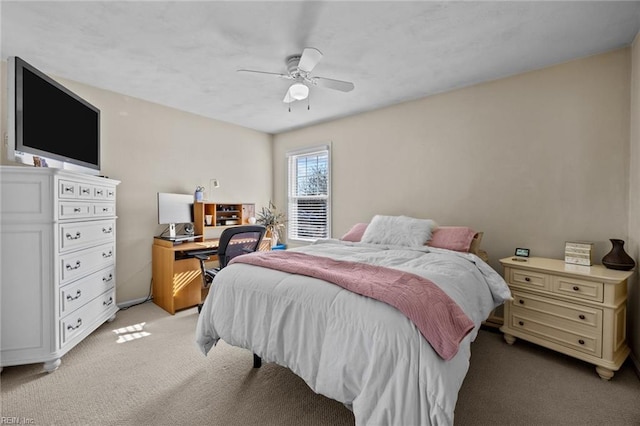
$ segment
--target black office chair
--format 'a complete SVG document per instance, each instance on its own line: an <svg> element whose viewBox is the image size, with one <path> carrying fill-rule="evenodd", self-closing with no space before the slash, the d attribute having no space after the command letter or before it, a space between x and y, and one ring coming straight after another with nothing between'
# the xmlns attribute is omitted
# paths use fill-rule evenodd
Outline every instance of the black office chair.
<svg viewBox="0 0 640 426"><path fill-rule="evenodd" d="M205 264L211 258L207 255L197 254L194 256L199 259L203 281L204 288L208 288L213 281L217 273L222 269L227 266L232 259L240 255L257 251L264 236L266 231L265 227L261 225L244 225L225 229L220 236L217 254L219 261L219 267L212 269L206 269ZM259 368L262 362L260 357L254 354L253 368ZM202 310L203 303L198 304L198 313Z"/></svg>
<svg viewBox="0 0 640 426"><path fill-rule="evenodd" d="M217 253L219 264L218 268L210 269L206 269L205 261L210 260L209 256L198 254L194 256L200 260L201 271L203 279L203 287L208 288L219 271L228 265L231 260L240 255L257 251L264 236L266 231L265 227L261 225L244 225L225 229L220 236ZM200 304L197 310L201 310L202 304Z"/></svg>

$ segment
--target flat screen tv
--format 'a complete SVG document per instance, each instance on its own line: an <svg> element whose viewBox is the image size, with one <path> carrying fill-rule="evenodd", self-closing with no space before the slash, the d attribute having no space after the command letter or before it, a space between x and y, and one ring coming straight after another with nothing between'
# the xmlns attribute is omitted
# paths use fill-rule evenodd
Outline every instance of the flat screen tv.
<svg viewBox="0 0 640 426"><path fill-rule="evenodd" d="M35 156L61 163L60 168L78 168L69 165L79 166L80 170L95 174L100 171L100 110L20 58L10 57L8 63L9 137L10 159L25 162L21 155L25 153Z"/></svg>

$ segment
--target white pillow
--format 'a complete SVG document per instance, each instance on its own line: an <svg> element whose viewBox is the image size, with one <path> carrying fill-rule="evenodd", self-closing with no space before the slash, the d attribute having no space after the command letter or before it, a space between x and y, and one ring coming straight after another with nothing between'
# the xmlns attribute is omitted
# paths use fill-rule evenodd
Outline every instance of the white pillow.
<svg viewBox="0 0 640 426"><path fill-rule="evenodd" d="M405 216L390 216L376 215L367 227L362 237L361 241L365 243L395 245L416 247L414 246L422 246L431 239L433 229L437 226L434 221L427 219L418 219Z"/></svg>

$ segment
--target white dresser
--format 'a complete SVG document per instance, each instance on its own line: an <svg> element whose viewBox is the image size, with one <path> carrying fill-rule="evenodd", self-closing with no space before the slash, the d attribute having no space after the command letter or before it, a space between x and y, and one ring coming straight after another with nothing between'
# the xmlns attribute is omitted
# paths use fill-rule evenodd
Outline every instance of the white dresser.
<svg viewBox="0 0 640 426"><path fill-rule="evenodd" d="M61 364L61 357L107 320L113 320L118 309L116 303L116 187L120 181L57 169L14 166L1 166L0 171L0 279L0 367L43 362L45 371L52 372Z"/></svg>
<svg viewBox="0 0 640 426"><path fill-rule="evenodd" d="M562 260L533 257L523 261L507 258L499 260L504 268L504 277L512 292L513 300L504 304L504 324L501 328L507 343L513 344L518 337L593 364L602 379L609 380L620 367L630 352L626 337L626 317L627 281L633 272L607 269L601 265L586 266L567 264Z"/></svg>

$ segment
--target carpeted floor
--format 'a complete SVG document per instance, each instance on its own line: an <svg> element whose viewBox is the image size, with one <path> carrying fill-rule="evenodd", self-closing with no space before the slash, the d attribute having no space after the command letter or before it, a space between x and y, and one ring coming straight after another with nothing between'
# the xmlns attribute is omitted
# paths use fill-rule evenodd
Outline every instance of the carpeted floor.
<svg viewBox="0 0 640 426"><path fill-rule="evenodd" d="M205 358L194 344L194 334L197 310L189 309L172 316L150 302L119 312L115 321L104 325L65 356L59 369L52 374L43 373L41 364L5 368L0 377L0 423L6 423L15 417L23 424L48 425L354 425L353 414L341 404L312 392L302 380L286 369L273 364L265 364L258 370L252 368L251 352L221 343ZM611 382L603 382L597 375L593 366L521 341L512 346L506 345L499 333L482 330L472 348L471 368L460 392L456 413L456 425L640 425L640 381L631 365L626 363Z"/></svg>

